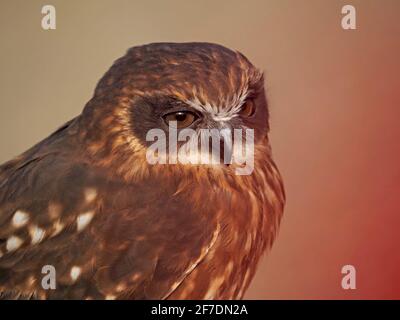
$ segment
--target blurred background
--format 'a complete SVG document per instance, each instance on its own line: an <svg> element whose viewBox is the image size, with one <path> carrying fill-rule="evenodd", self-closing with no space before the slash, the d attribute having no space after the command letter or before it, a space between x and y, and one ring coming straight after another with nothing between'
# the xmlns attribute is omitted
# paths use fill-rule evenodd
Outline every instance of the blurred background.
<svg viewBox="0 0 400 320"><path fill-rule="evenodd" d="M243 52L255 65L264 70L271 111L271 139L275 159L284 177L287 194L287 205L279 236L270 254L264 259L245 299L400 299L400 113L400 0L329 1L311 0L237 1L194 1L52 0L46 1L0 0L0 163L10 159L42 139L63 123L79 114L91 96L96 83L113 62L132 46L159 41L178 42L200 41L215 42ZM57 30L44 31L41 27L41 7L47 4L56 6ZM341 286L341 267L347 264L354 265L357 271L357 290L343 290ZM341 29L341 7L348 3L357 9L357 30Z"/></svg>

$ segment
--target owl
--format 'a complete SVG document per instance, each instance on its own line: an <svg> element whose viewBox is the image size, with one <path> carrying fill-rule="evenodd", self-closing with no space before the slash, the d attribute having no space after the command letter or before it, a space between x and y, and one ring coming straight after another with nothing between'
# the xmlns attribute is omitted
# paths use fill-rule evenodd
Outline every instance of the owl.
<svg viewBox="0 0 400 320"><path fill-rule="evenodd" d="M204 43L155 43L132 48L112 65L99 82L90 101L86 104L81 114L21 155L0 166L0 292L3 299L241 299L253 278L260 258L271 246L277 233L284 206L285 196L281 176L272 158L269 137L269 115L262 72L255 68L244 55L216 44ZM246 175L236 175L237 164L149 163L147 155L152 143L147 137L149 131L157 127L168 135L171 122L177 132L189 128L195 131L215 128L252 129L254 133L254 171ZM54 286L44 286L47 268L54 270Z"/></svg>

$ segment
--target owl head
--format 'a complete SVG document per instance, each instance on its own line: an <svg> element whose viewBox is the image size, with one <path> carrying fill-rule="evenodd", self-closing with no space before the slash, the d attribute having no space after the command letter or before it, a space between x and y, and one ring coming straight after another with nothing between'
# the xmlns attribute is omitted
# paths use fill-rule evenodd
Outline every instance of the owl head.
<svg viewBox="0 0 400 320"><path fill-rule="evenodd" d="M163 131L168 138L172 127L178 132L189 129L197 133L207 130L230 130L228 135L232 136L234 130L253 130L254 135L253 140L257 158L257 149L268 151L269 114L264 89L264 82L262 72L255 68L244 55L216 44L204 43L155 43L129 49L125 56L117 60L99 82L95 90L94 96L85 108L82 117L85 128L85 139L89 142L88 150L102 162L112 161L107 159L116 155L125 159L141 156L141 161L145 161L144 156L154 142L148 135L151 130L157 129ZM207 170L215 169L227 171L234 169L225 160L225 165L207 166ZM178 149L188 141L177 141ZM144 163L141 167L144 171L150 170ZM167 150L171 141L167 138ZM220 154L226 156L227 152L223 150Z"/></svg>

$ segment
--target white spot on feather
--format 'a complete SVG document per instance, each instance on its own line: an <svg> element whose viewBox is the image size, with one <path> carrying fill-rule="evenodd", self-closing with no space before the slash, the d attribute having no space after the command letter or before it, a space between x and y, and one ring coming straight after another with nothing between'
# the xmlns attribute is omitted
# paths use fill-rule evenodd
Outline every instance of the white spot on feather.
<svg viewBox="0 0 400 320"><path fill-rule="evenodd" d="M25 225L29 220L29 214L23 211L19 210L17 211L16 211L12 219L12 223L14 227L19 228Z"/></svg>
<svg viewBox="0 0 400 320"><path fill-rule="evenodd" d="M31 244L35 244L40 243L43 239L45 235L45 231L42 229L34 225L29 228L29 233L31 237Z"/></svg>
<svg viewBox="0 0 400 320"><path fill-rule="evenodd" d="M93 218L94 214L94 212L93 211L89 211L89 212L82 214L77 217L77 231L79 232L86 228Z"/></svg>
<svg viewBox="0 0 400 320"><path fill-rule="evenodd" d="M77 280L81 273L81 268L76 266L73 266L71 269L70 273L71 279L75 282Z"/></svg>
<svg viewBox="0 0 400 320"><path fill-rule="evenodd" d="M22 245L23 241L22 239L16 236L12 236L7 240L6 247L7 251L9 252L13 251L17 249Z"/></svg>
<svg viewBox="0 0 400 320"><path fill-rule="evenodd" d="M54 230L52 234L52 236L56 236L58 234L63 230L64 226L64 224L59 221L57 221L53 226Z"/></svg>

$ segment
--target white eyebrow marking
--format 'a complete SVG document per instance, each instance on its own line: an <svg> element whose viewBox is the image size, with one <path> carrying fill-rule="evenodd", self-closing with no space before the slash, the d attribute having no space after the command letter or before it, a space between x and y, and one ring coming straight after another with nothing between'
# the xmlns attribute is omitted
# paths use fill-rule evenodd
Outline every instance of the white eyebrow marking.
<svg viewBox="0 0 400 320"><path fill-rule="evenodd" d="M42 229L34 225L29 228L29 233L31 237L31 244L36 244L42 241L44 237L45 233L46 232Z"/></svg>
<svg viewBox="0 0 400 320"><path fill-rule="evenodd" d="M250 92L246 85L240 92L236 93L233 97L224 99L223 100L220 106L213 105L208 102L202 104L195 94L194 99L184 101L193 108L199 111L209 113L215 121L221 121L219 122L227 121L233 118L238 116L240 109L244 103Z"/></svg>
<svg viewBox="0 0 400 320"><path fill-rule="evenodd" d="M89 211L89 212L82 214L77 217L77 231L79 232L83 230L91 221L94 215L94 213L93 211Z"/></svg>
<svg viewBox="0 0 400 320"><path fill-rule="evenodd" d="M16 236L12 236L7 240L6 247L7 251L9 252L13 251L17 249L22 245L23 241L23 240Z"/></svg>
<svg viewBox="0 0 400 320"><path fill-rule="evenodd" d="M75 282L77 280L81 273L81 268L77 266L73 266L71 269L70 273L71 279Z"/></svg>
<svg viewBox="0 0 400 320"><path fill-rule="evenodd" d="M19 210L17 210L14 215L12 219L12 223L14 227L19 228L25 225L29 220L29 214L23 211Z"/></svg>

